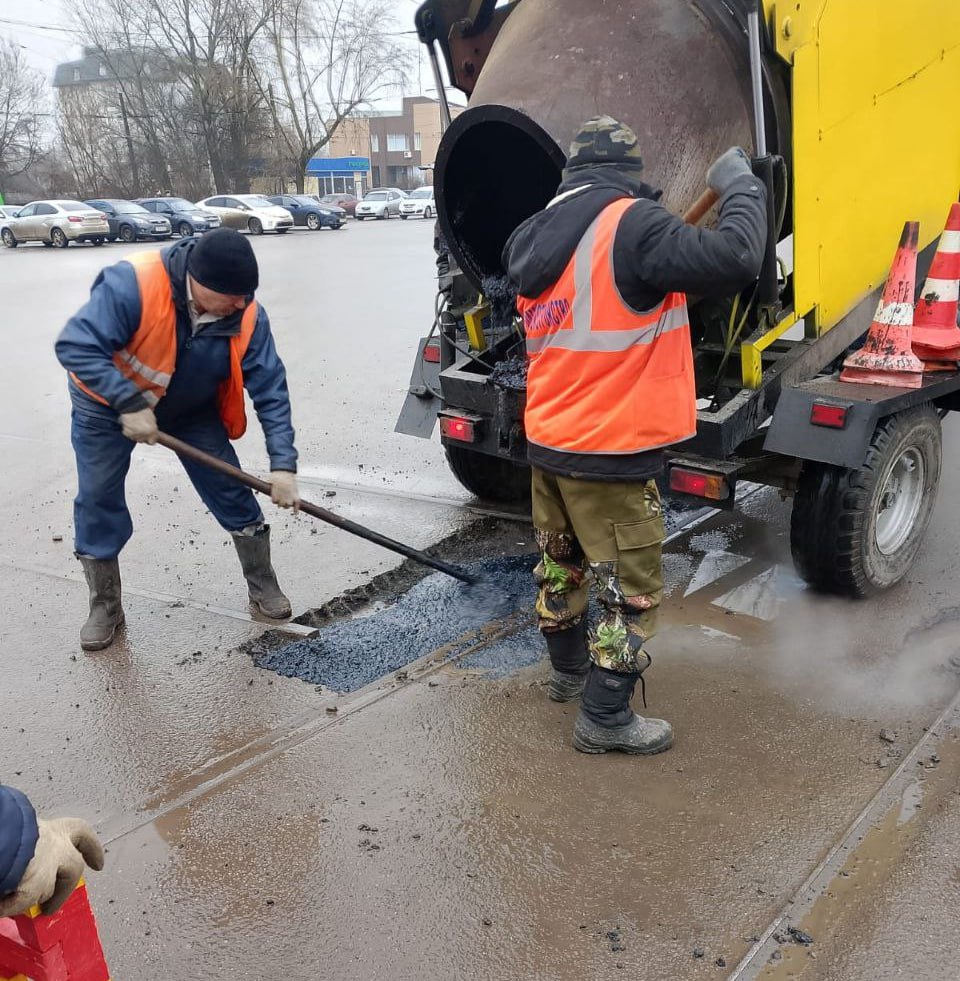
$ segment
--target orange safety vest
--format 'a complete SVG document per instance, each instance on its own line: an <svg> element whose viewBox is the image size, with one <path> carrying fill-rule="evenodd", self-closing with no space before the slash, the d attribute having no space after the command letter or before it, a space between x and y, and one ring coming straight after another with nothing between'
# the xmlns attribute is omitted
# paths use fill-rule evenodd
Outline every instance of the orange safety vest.
<svg viewBox="0 0 960 981"><path fill-rule="evenodd" d="M159 251L135 253L127 259L135 271L141 302L140 323L128 345L115 353L113 359L117 369L140 388L152 407L165 395L175 368L177 343L176 336L176 313L171 282ZM244 311L239 334L230 338L230 375L219 386L217 401L219 413L230 439L239 439L246 431L246 420L242 363L256 325L258 310L256 302L251 302ZM106 405L107 401L83 383L72 371L72 381L90 397Z"/></svg>
<svg viewBox="0 0 960 981"><path fill-rule="evenodd" d="M517 305L525 327L528 367L525 430L529 442L557 451L582 454L630 454L657 449L686 440L696 434L696 395L688 312L684 293L670 293L652 309L639 313L627 305L615 283L612 248L619 223L635 199L625 198L608 205L587 229L559 280L534 299L518 296Z"/></svg>

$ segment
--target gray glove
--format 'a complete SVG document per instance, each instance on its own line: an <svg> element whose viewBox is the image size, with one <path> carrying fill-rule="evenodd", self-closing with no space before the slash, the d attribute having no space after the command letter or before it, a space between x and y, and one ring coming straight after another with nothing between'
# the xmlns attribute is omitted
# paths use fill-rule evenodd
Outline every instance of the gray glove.
<svg viewBox="0 0 960 981"><path fill-rule="evenodd" d="M119 417L121 423L123 435L136 442L151 444L156 444L158 433L158 425L152 408L148 408L128 413L121 413Z"/></svg>
<svg viewBox="0 0 960 981"><path fill-rule="evenodd" d="M82 875L85 864L96 871L103 869L104 859L103 849L92 828L83 819L63 818L49 821L38 820L38 837L33 858L28 865L21 881L11 895L0 898L0 918L18 915L39 904L45 916L56 912L70 896Z"/></svg>
<svg viewBox="0 0 960 981"><path fill-rule="evenodd" d="M286 471L271 471L270 475L271 491L271 498L274 504L286 508L299 509L300 500L298 491L296 474Z"/></svg>
<svg viewBox="0 0 960 981"><path fill-rule="evenodd" d="M716 160L709 170L706 180L709 187L722 197L734 182L740 177L753 175L748 156L741 147L732 147Z"/></svg>

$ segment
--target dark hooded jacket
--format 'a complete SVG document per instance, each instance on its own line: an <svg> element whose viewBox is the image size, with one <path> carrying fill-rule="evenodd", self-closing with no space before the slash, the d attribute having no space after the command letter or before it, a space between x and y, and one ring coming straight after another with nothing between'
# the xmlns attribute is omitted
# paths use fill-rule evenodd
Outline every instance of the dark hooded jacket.
<svg viewBox="0 0 960 981"><path fill-rule="evenodd" d="M0 899L16 890L34 854L38 837L38 825L34 810L27 798L20 791L8 786L0 785Z"/></svg>
<svg viewBox="0 0 960 981"><path fill-rule="evenodd" d="M509 238L503 252L503 265L519 295L534 299L560 278L588 227L605 207L624 196L638 199L622 218L614 241L613 260L616 285L624 300L638 312L649 310L671 292L718 298L733 295L759 276L766 238L766 190L752 175L738 178L721 198L718 227L710 230L689 226L659 203L660 193L631 174L611 163L566 172L553 203L521 224ZM531 465L552 473L584 479L615 481L645 480L657 475L663 468L663 452L659 450L628 455L580 454L561 452L530 444L528 452Z"/></svg>
<svg viewBox="0 0 960 981"><path fill-rule="evenodd" d="M88 414L133 412L149 406L140 389L114 366L113 354L128 344L139 325L141 313L140 293L132 264L122 261L103 269L93 284L88 302L69 320L56 342L56 354L62 365L110 403L105 407L88 396L71 381L69 386L74 411ZM197 241L187 237L161 252L171 283L176 314L177 347L175 368L168 390L155 409L159 426L174 428L179 420L208 418L216 425L218 387L230 375L229 340L240 332L242 312L203 326L194 335L190 321L186 283L188 258ZM244 382L264 431L271 469L295 472L297 460L285 368L276 350L267 315L261 304L251 341L241 364Z"/></svg>

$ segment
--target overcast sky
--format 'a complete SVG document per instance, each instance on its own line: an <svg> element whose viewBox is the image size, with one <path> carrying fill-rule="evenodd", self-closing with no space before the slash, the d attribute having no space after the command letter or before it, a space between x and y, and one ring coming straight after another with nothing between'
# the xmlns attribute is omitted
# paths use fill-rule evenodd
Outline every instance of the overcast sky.
<svg viewBox="0 0 960 981"><path fill-rule="evenodd" d="M11 39L20 46L33 65L50 79L57 63L79 57L84 40L76 31L66 13L71 7L71 0L0 0L0 37ZM424 94L435 97L429 65L424 57L421 61L419 73L415 62L407 95L419 94L421 84ZM417 0L391 0L395 13L397 30L413 30L413 16L417 7ZM384 100L376 108L391 109L399 105L399 92L397 98ZM408 42L415 59L419 46L413 34Z"/></svg>

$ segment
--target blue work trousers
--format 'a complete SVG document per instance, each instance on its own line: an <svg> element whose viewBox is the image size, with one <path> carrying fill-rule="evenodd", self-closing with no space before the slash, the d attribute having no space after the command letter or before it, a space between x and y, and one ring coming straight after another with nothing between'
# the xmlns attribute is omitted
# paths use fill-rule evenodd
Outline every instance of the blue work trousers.
<svg viewBox="0 0 960 981"><path fill-rule="evenodd" d="M71 438L76 457L79 489L74 504L75 552L99 559L110 559L117 556L132 535L133 527L125 496L125 481L135 443L123 436L117 416L79 411L74 407L72 414ZM251 490L214 470L181 457L181 463L203 502L226 531L236 531L263 520L262 512ZM168 426L164 431L236 466L239 462L221 421L215 414ZM169 452L158 448L157 453Z"/></svg>

